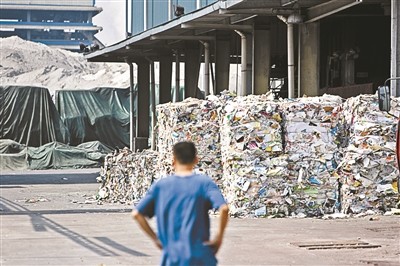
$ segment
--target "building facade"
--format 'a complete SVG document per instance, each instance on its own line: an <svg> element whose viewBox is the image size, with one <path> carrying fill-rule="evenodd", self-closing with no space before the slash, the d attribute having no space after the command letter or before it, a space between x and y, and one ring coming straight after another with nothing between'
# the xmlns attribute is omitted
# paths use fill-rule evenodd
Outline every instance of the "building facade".
<svg viewBox="0 0 400 266"><path fill-rule="evenodd" d="M18 36L23 39L41 43L51 46L71 50L79 50L79 44L82 43L88 45L96 41L94 35L103 29L93 24L92 18L103 10L95 6L95 0L2 0L0 3L0 37Z"/></svg>
<svg viewBox="0 0 400 266"><path fill-rule="evenodd" d="M127 16L129 16L126 21L131 21L130 29L126 30L134 35L174 19L180 16L194 11L216 2L218 0L127 0L127 9L130 5L130 12L126 12ZM178 12L184 12L177 16L176 12L177 7L181 8Z"/></svg>

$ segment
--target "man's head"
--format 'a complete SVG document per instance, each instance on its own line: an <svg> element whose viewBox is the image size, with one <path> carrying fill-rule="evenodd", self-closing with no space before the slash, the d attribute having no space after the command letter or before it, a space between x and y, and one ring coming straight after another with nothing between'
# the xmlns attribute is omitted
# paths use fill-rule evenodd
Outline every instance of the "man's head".
<svg viewBox="0 0 400 266"><path fill-rule="evenodd" d="M192 166L192 167L198 163L197 152L197 150L193 142L180 142L176 143L173 147L173 152L174 166L179 165L188 166Z"/></svg>

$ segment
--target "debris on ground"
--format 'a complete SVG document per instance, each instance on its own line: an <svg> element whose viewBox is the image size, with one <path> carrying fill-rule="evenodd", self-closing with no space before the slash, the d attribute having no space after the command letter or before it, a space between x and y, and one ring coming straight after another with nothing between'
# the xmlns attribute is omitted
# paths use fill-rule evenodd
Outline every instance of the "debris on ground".
<svg viewBox="0 0 400 266"><path fill-rule="evenodd" d="M50 200L46 198L42 197L37 197L33 198L27 199L26 198L25 203L32 203L45 202L49 202Z"/></svg>

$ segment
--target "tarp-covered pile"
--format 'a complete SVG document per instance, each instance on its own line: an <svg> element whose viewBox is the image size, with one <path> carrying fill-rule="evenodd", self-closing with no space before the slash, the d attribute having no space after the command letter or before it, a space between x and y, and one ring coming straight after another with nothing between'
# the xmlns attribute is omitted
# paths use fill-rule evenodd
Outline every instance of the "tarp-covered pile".
<svg viewBox="0 0 400 266"><path fill-rule="evenodd" d="M284 185L282 181L282 176L285 175L286 165L286 158L282 155L283 151L281 117L277 104L267 99L253 96L243 97L228 102L224 109L224 115L221 128L221 140L224 176L224 191L228 201L231 205L231 212L236 215L245 215L256 212L256 215L267 215L267 205L278 205L281 201L281 195L284 189Z"/></svg>
<svg viewBox="0 0 400 266"><path fill-rule="evenodd" d="M6 139L0 139L0 171L9 170L25 170L28 168L27 157L27 147L16 142L12 140Z"/></svg>
<svg viewBox="0 0 400 266"><path fill-rule="evenodd" d="M182 141L191 141L196 144L200 161L198 170L207 174L215 181L219 184L222 177L221 152L220 144L219 121L219 101L202 100L190 98L182 102L157 105L158 135L157 147L159 152L160 172L163 176L171 172L172 156L172 148L175 143Z"/></svg>
<svg viewBox="0 0 400 266"><path fill-rule="evenodd" d="M117 146L123 148L129 144L129 122L130 113L129 90L125 89L107 88L97 88L90 90L72 90L68 91L64 90L56 92L56 105L62 120L70 132L70 137L69 144L76 145L90 141L99 141L113 147Z"/></svg>
<svg viewBox="0 0 400 266"><path fill-rule="evenodd" d="M102 167L100 174L100 179L101 185L98 194L98 199L114 202L126 203L130 204L135 201L142 198L154 180L159 178L159 173L156 169L158 162L158 153L154 151L148 150L142 152L134 153L125 148L117 152L108 155L105 159L104 167Z"/></svg>
<svg viewBox="0 0 400 266"><path fill-rule="evenodd" d="M37 147L41 145L55 141L66 143L69 141L69 132L62 122L49 93L47 89L39 87L7 86L0 86L0 139L11 139L19 143L29 146Z"/></svg>
<svg viewBox="0 0 400 266"><path fill-rule="evenodd" d="M344 150L344 157L338 168L337 174L341 177L343 198L342 203L342 210L346 213L359 213L370 209L384 211L389 208L395 206L399 200L397 194L397 178L399 174L396 163L396 152L395 154L396 141L397 119L384 112L379 111L378 100L376 95L362 95L349 99L343 106L343 115L344 123L348 130L348 146ZM397 116L400 116L400 99L396 98L392 100L392 108L391 112Z"/></svg>
<svg viewBox="0 0 400 266"><path fill-rule="evenodd" d="M287 201L291 213L296 215L305 216L314 216L332 212L337 200L337 196L335 192L337 188L336 178L331 176L332 171L336 168L339 157L338 136L338 112L342 103L341 97L325 95L321 97L302 98L294 100L286 100L281 106L283 114L285 137L285 152L288 156L288 170L290 171L289 178L285 181L288 184L290 196Z"/></svg>
<svg viewBox="0 0 400 266"><path fill-rule="evenodd" d="M112 151L108 147L101 143L96 141L92 142L84 143L76 147L56 142L48 143L39 147L27 147L11 140L5 139L6 140L0 139L0 171L11 171L31 169L31 170L48 169L97 167L102 163L105 156Z"/></svg>

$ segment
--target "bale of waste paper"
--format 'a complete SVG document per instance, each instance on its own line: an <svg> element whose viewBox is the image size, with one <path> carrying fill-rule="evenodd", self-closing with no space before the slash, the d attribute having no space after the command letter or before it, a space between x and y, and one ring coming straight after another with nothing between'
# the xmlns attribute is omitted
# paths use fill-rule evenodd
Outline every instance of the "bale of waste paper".
<svg viewBox="0 0 400 266"><path fill-rule="evenodd" d="M348 145L343 151L343 159L337 170L337 174L340 178L342 185L341 193L342 195L342 211L345 213L352 213L356 214L365 212L370 210L382 213L398 206L399 200L399 196L397 188L397 182L399 173L396 162L396 141L397 119L385 112L379 111L378 99L376 95L361 95L347 100L343 107L343 122L346 127ZM400 98L393 98L391 113L397 116L400 114Z"/></svg>
<svg viewBox="0 0 400 266"><path fill-rule="evenodd" d="M223 118L221 128L221 148L224 171L224 192L230 205L232 214L239 216L264 216L274 212L287 212L282 195L285 189L285 182L281 182L287 171L287 161L283 153L282 130L281 124L282 119L276 103L263 96L240 97L228 102L223 110Z"/></svg>
<svg viewBox="0 0 400 266"><path fill-rule="evenodd" d="M205 173L213 179L217 184L221 185L222 171L221 157L220 134L219 130L220 124L220 116L219 112L220 104L217 97L211 100L204 100L189 98L181 102L163 104L157 106L157 146L159 153L159 169L163 176L172 172L172 149L174 144L181 141L193 141L198 150L199 162L197 171Z"/></svg>
<svg viewBox="0 0 400 266"><path fill-rule="evenodd" d="M117 152L112 153L106 156L104 166L101 170L98 180L101 184L97 196L98 199L110 202L116 202L130 204L139 200L142 198L150 187L154 180L159 179L159 172L157 168L158 160L158 152L150 150L146 150L134 153L128 149L125 148Z"/></svg>
<svg viewBox="0 0 400 266"><path fill-rule="evenodd" d="M284 123L283 123L285 151L288 157L288 166L289 176L286 181L290 190L290 197L291 203L289 209L293 215L308 216L320 216L324 214L334 212L338 202L337 193L337 177L331 175L336 168L338 163L341 160L339 151L341 135L340 125L339 120L342 100L339 96L325 95L321 97L308 97L291 100L284 100L280 105Z"/></svg>

